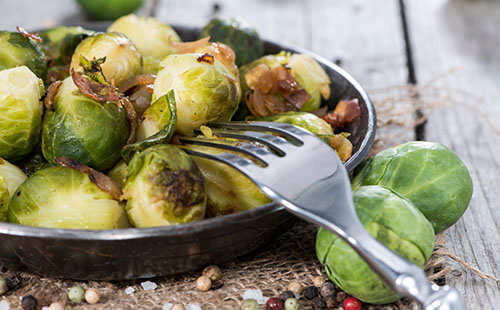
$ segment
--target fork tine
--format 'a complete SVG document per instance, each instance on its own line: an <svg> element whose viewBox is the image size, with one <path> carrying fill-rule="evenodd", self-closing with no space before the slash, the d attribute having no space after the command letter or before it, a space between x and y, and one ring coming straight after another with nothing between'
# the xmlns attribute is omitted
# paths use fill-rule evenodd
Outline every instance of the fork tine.
<svg viewBox="0 0 500 310"><path fill-rule="evenodd" d="M253 121L249 122L220 122L208 123L209 127L215 128L226 129L245 130L254 131L260 131L276 133L284 136L292 140L299 145L303 144L302 140L304 135L310 135L309 132L299 127L294 126L289 124L273 122Z"/></svg>

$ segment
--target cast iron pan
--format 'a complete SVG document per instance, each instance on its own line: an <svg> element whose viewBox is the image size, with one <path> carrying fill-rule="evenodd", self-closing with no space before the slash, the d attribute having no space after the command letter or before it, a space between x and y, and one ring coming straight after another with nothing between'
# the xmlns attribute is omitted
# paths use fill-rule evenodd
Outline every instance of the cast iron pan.
<svg viewBox="0 0 500 310"><path fill-rule="evenodd" d="M199 269L210 264L215 264L230 260L255 250L273 240L293 224L295 218L274 202L255 209L239 213L176 226L139 229L130 228L126 229L93 231L38 228L5 223L0 223L0 260L6 268L11 270L26 271L45 276L86 280L104 279L111 280L155 277ZM324 68L332 81L331 97L327 104L331 110L340 99L358 98L362 113L360 118L344 129L352 134L349 138L354 146L353 156L345 163L346 168L351 171L365 158L373 142L375 134L376 116L371 102L366 93L350 75L332 63L307 51L283 46L273 42L265 41L265 54L271 54L284 50L308 54L315 58ZM198 33L198 28L175 27L183 40L194 40ZM100 27L92 27L97 30L104 30Z"/></svg>

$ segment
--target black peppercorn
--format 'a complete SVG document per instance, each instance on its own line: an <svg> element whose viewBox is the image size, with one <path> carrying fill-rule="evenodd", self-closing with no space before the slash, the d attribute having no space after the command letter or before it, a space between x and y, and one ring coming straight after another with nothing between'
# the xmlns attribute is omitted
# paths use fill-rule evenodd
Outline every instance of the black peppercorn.
<svg viewBox="0 0 500 310"><path fill-rule="evenodd" d="M322 298L318 297L314 297L312 300L312 305L313 309L325 309L326 305L324 300Z"/></svg>
<svg viewBox="0 0 500 310"><path fill-rule="evenodd" d="M310 300L317 296L318 294L318 288L314 286L309 286L304 289L304 294L305 298Z"/></svg>
<svg viewBox="0 0 500 310"><path fill-rule="evenodd" d="M326 309L332 309L336 307L337 305L337 301L335 297L336 296L327 296L329 297L325 297L324 300L326 305Z"/></svg>
<svg viewBox="0 0 500 310"><path fill-rule="evenodd" d="M287 290L289 291L283 291L285 292L281 293L280 298L283 303L284 301L285 303L286 299L291 298L295 298L295 294L291 291Z"/></svg>
<svg viewBox="0 0 500 310"><path fill-rule="evenodd" d="M36 310L37 308L37 304L38 304L37 300L34 296L30 295L28 295L23 297L22 296L21 305L23 310Z"/></svg>
<svg viewBox="0 0 500 310"><path fill-rule="evenodd" d="M336 292L336 290L334 284L328 281L327 280L320 288L320 295L325 298L330 296L334 296Z"/></svg>

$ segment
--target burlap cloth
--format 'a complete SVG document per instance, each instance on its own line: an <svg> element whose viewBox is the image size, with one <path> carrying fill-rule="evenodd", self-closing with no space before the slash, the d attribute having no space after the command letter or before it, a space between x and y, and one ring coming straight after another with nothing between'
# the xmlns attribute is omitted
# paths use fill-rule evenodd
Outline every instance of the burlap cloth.
<svg viewBox="0 0 500 310"><path fill-rule="evenodd" d="M320 275L326 276L323 267L319 264L315 254L315 244L316 226L304 222L298 222L294 227L263 249L226 264L220 265L223 275L223 286L207 292L199 292L195 286L195 282L201 271L151 279L159 286L154 290L143 290L140 284L146 280L124 281L91 281L87 282L46 278L26 273L16 273L21 280L20 288L1 297L9 302L11 309L21 309L20 296L32 295L38 298L40 308L56 301L64 303L66 309L162 309L163 303L180 303L185 306L189 303L198 303L203 310L216 309L239 309L244 291L251 289L261 289L265 297L277 297L285 290L291 281L299 281L305 286L311 285L314 277ZM434 108L444 101L438 96L431 100L414 97L417 91L414 87L399 86L370 92L374 100L378 117L378 127L377 138L372 150L373 154L393 144L414 139L413 132L414 127L425 120L425 116ZM440 284L444 284L444 275L451 271L444 256L440 251L444 242L443 235L436 238L436 250L425 268L430 279ZM80 285L85 288L96 288L102 297L97 305L84 304L74 305L67 302L67 290L74 285ZM416 303L404 299L390 305L382 306L363 305L364 309L419 309ZM301 309L312 309L311 302L301 299ZM413 116L416 109L423 111L424 118L417 119ZM126 287L134 287L135 293L125 294ZM14 271L2 270L4 276L14 275Z"/></svg>

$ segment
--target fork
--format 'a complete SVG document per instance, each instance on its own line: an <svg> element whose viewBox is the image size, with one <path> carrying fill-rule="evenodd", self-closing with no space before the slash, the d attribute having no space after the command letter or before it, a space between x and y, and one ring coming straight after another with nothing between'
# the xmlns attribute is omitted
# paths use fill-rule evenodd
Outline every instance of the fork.
<svg viewBox="0 0 500 310"><path fill-rule="evenodd" d="M377 241L364 229L355 212L348 173L334 150L320 139L304 129L287 124L268 122L228 122L226 123L210 123L209 127L216 136L238 139L258 143L239 142L234 145L223 143L216 139L193 137L179 137L179 142L187 146L182 148L189 154L219 161L227 164L238 170L252 180L262 191L276 202L282 205L290 212L301 218L319 225L336 234L351 246L388 285L402 296L414 299L422 305L424 310L466 310L457 289L447 286L438 286L429 282L422 269L399 256ZM214 155L189 148L189 144L220 148L230 151ZM239 156L235 152L245 154L246 158Z"/></svg>

